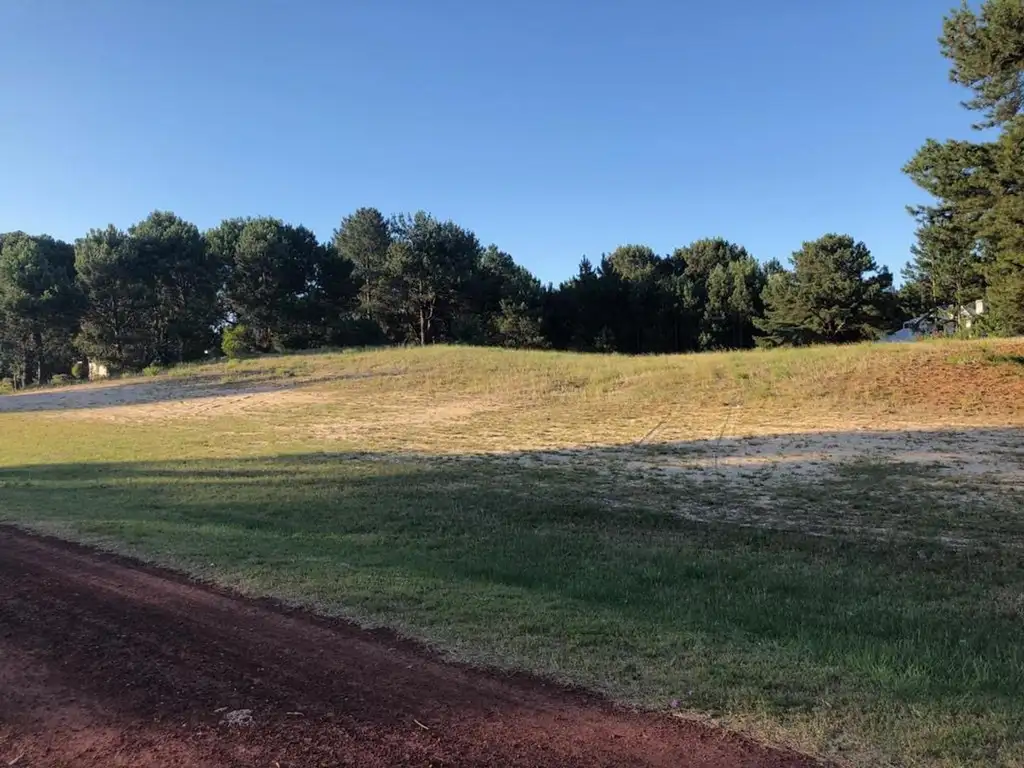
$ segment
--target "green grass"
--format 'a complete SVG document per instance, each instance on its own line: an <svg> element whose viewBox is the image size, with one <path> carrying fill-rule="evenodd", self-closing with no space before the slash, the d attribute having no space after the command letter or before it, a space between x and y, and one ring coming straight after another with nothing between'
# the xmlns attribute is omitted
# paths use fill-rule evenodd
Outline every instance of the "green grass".
<svg viewBox="0 0 1024 768"><path fill-rule="evenodd" d="M300 356L176 370L155 379L169 385L242 387L274 380L283 388L256 410L190 409L189 400L164 399L174 410L136 419L143 404L108 419L105 410L0 414L0 519L168 565L251 594L269 595L368 624L392 626L461 660L536 672L601 691L619 699L667 712L670 702L772 741L861 765L1024 765L1024 548L1021 491L987 474L955 476L937 464L860 459L832 462L825 474L728 474L717 468L666 475L637 468L637 461L725 458L752 441L723 441L721 414L741 406L732 423L761 424L785 417L801 389L810 411L826 413L806 392L811 383L823 388L818 397L878 420L879 404L857 393L875 391L897 424L929 414L885 383L904 376L895 363L939 367L954 350L1003 387L1017 386L1015 366L985 360L989 349L964 344L768 353L634 359L448 349ZM630 447L669 413L724 402L724 412L667 425L642 447ZM982 416L1004 428L1015 422L1017 404L990 402ZM975 418L970 395L934 415L934 420ZM599 432L612 451L581 450ZM646 399L643 419L622 411ZM663 440L671 430L691 436L680 443Z"/></svg>

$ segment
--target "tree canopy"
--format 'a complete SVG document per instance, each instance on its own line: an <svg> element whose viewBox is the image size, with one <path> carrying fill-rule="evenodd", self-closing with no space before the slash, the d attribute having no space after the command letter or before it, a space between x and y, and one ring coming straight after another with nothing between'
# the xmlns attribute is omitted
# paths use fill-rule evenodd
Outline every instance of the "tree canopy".
<svg viewBox="0 0 1024 768"><path fill-rule="evenodd" d="M54 367L55 361L69 349L81 306L75 283L73 250L70 245L47 236L30 236L23 232L15 232L0 236L0 368L4 368L23 384L30 380L43 380Z"/></svg>
<svg viewBox="0 0 1024 768"><path fill-rule="evenodd" d="M943 55L951 61L950 80L970 88L975 95L963 104L969 109L983 113L984 118L979 127L990 127L1003 124L1022 114L1024 110L1024 5L1018 0L985 0L976 12L966 3L946 17L940 42Z"/></svg>
<svg viewBox="0 0 1024 768"><path fill-rule="evenodd" d="M157 211L124 231L113 226L91 230L71 247L48 237L16 233L0 236L0 376L23 385L71 370L73 362L92 358L122 372L199 358L229 347L234 354L348 345L456 343L640 354L754 347L756 343L803 343L864 339L883 315L871 313L891 299L887 272L874 273L874 262L851 257L867 250L848 238L830 250L829 240L796 259L791 273L774 260L760 264L744 247L721 238L699 240L662 255L642 243L621 245L593 262L584 256L574 277L557 286L545 285L497 245L482 246L474 231L423 212L386 217L374 208L361 208L342 218L329 243L322 243L310 229L270 217L227 219L205 232L170 212ZM809 300L815 280L831 287L832 295L819 290ZM820 314L833 305L834 328ZM779 286L801 286L785 295Z"/></svg>
<svg viewBox="0 0 1024 768"><path fill-rule="evenodd" d="M930 138L904 168L912 180L933 198L932 204L910 208L918 223L917 240L912 261L905 273L909 293L959 305L982 296L989 300L991 330L1012 333L1024 333L1024 187L1024 5L1018 0L987 0L976 10L965 4L946 17L940 47L950 62L950 80L970 89L972 95L963 105L980 116L974 127L995 130L996 136L990 141L937 141Z"/></svg>
<svg viewBox="0 0 1024 768"><path fill-rule="evenodd" d="M258 349L267 351L306 346L318 339L328 320L322 314L332 304L320 284L326 274L335 277L330 271L328 248L319 243L314 233L305 227L287 224L277 219L266 217L240 221L236 219L227 220L209 234L227 266L224 294L229 321L246 325L253 333ZM339 291L347 293L347 287L342 286Z"/></svg>
<svg viewBox="0 0 1024 768"><path fill-rule="evenodd" d="M892 292L892 277L887 269L878 267L866 245L847 235L830 234L806 244L791 257L792 270L775 272L768 279L764 294L765 316L757 322L764 334L763 343L771 345L783 344L846 343L876 338L891 325L895 312L895 298Z"/></svg>
<svg viewBox="0 0 1024 768"><path fill-rule="evenodd" d="M450 221L442 222L422 211L410 216L399 215L391 223L392 239L381 271L379 291L397 339L415 339L421 344L427 344L447 334L451 336L460 293L468 284L480 258L481 248L475 234Z"/></svg>
<svg viewBox="0 0 1024 768"><path fill-rule="evenodd" d="M332 243L334 251L338 258L351 264L352 278L359 283L358 294L359 309L363 317L375 323L386 333L386 311L383 278L385 264L392 241L390 224L382 213L373 207L362 208L343 218L339 227L335 230Z"/></svg>

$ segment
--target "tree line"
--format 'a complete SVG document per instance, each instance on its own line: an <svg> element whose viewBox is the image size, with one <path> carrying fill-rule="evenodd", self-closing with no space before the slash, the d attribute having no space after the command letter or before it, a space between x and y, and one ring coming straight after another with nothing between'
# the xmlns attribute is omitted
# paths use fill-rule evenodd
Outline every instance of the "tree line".
<svg viewBox="0 0 1024 768"><path fill-rule="evenodd" d="M947 16L940 44L952 64L951 79L974 90L967 107L978 112L991 141L928 141L904 170L934 198L932 204L909 209L917 222L917 240L899 292L888 270L878 265L865 245L848 235L829 234L803 244L784 265L777 260L759 262L742 246L723 239L704 239L662 255L643 245L623 245L594 262L584 257L575 276L557 286L544 284L495 245L483 247L473 231L422 212L387 217L374 208L362 208L343 218L329 241L321 242L311 230L270 217L229 219L205 232L172 213L157 211L125 232L113 226L92 230L71 245L46 235L0 234L0 378L21 387L69 373L85 357L125 371L204 358L223 349L233 354L327 347L451 343L640 354L856 341L875 338L905 318L942 304L964 304L983 295L991 305L989 332L1024 334L1024 5L1020 0L986 0L977 12L965 6Z"/></svg>
<svg viewBox="0 0 1024 768"><path fill-rule="evenodd" d="M229 219L205 232L172 213L158 211L123 232L114 226L90 231L73 244L18 232L0 235L0 375L21 387L67 373L84 357L123 371L200 359L225 348L233 354L350 346L449 343L641 354L752 347L756 344L839 342L871 338L892 321L896 305L890 273L877 267L866 247L849 236L830 235L802 246L786 270L777 260L762 265L741 246L722 239L701 240L663 256L642 245L621 246L594 263L584 257L575 276L557 286L545 285L495 245L483 247L471 229L421 213L389 217L372 208L362 208L342 219L330 242L320 242L311 230L272 218Z"/></svg>

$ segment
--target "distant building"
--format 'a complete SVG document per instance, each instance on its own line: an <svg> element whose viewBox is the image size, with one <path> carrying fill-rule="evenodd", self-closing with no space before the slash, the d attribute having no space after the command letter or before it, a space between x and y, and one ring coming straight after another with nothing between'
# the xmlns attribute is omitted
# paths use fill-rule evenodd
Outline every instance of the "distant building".
<svg viewBox="0 0 1024 768"><path fill-rule="evenodd" d="M925 314L905 322L900 330L882 338L882 342L905 342L926 337L955 335L960 329L969 330L974 327L980 317L986 313L987 308L984 300L979 299L966 305L958 307L952 305L936 308Z"/></svg>

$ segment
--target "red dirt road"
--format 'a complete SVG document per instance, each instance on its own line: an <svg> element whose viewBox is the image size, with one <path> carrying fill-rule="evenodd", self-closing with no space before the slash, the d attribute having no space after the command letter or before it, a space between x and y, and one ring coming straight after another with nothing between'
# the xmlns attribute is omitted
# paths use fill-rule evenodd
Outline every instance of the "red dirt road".
<svg viewBox="0 0 1024 768"><path fill-rule="evenodd" d="M97 766L260 766L286 768L301 766L547 766L797 767L814 765L806 759L769 750L732 735L668 717L630 713L591 697L531 679L481 672L442 662L410 643L199 586L180 577L0 527L0 766ZM232 726L222 722L227 711L251 709L252 723Z"/></svg>

